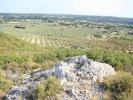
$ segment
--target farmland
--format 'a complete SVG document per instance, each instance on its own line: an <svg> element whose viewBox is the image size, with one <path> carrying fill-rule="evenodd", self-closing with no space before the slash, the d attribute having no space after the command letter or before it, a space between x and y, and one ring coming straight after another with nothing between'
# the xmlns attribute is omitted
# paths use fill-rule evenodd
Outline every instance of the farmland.
<svg viewBox="0 0 133 100"><path fill-rule="evenodd" d="M82 25L75 24L75 22L63 22L64 24L54 21L56 22L48 22L41 20L24 20L26 21L9 22L3 23L5 24L0 24L1 29L0 30L2 32L3 32L16 35L16 36L22 40L23 40L32 44L40 45L40 46L44 47L71 48L86 48L98 46L99 47L112 48L127 50L132 51L133 47L132 46L132 42L133 36L127 34L126 28L122 28L119 25L118 29L120 27L120 31L115 32L111 31L112 29L106 30L103 28L94 28L94 25L88 27L84 26L89 24L86 23ZM17 28L14 26L20 26L25 27L25 29ZM96 26L97 24L95 26L95 27L99 27L100 26ZM118 30L116 26L115 26L117 30Z"/></svg>
<svg viewBox="0 0 133 100"><path fill-rule="evenodd" d="M25 30L21 29L15 29L14 27L15 25L11 23L12 24L6 24L0 27L9 27L0 31L3 31L9 33L14 33L23 38L21 39L27 41L28 41L28 42L41 45L44 46L49 46L64 47L71 46L69 47L76 45L83 46L81 45L86 46L81 43L81 41L83 41L85 37L86 39L88 35L92 34L97 33L97 31L92 29L88 30L87 28L77 28L73 27L59 26L51 26L55 24L53 23L52 25L48 23L44 23L44 24L37 23L33 25L32 26L32 22L30 25L27 21L27 24L22 22L20 22L19 25L21 26L25 26L26 28ZM84 43L87 45L87 43L83 42ZM74 39L71 39L72 38Z"/></svg>

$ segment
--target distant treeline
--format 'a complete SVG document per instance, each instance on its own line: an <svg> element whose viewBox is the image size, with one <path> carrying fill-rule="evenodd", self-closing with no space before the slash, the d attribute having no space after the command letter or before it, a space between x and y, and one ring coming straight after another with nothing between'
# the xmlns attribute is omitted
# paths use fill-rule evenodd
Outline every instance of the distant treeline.
<svg viewBox="0 0 133 100"><path fill-rule="evenodd" d="M68 21L69 19L69 21L80 20L88 20L100 22L114 23L125 24L133 24L133 18L124 18L120 17L104 16L93 16L77 15L69 15L53 14L23 14L7 13L0 13L0 16L4 19L8 19L6 20L13 19L35 19L50 20L55 20L53 21L57 20L55 21L60 20L64 20Z"/></svg>

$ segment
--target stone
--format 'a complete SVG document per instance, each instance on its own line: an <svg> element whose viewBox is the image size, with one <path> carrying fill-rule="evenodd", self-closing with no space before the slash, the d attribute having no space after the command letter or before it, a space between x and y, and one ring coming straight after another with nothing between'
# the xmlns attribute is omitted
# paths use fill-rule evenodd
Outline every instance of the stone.
<svg viewBox="0 0 133 100"><path fill-rule="evenodd" d="M66 93L71 97L75 96L74 97L76 96L74 89L68 89L70 90L66 90L65 93Z"/></svg>
<svg viewBox="0 0 133 100"><path fill-rule="evenodd" d="M86 64L87 62L89 65L90 61L85 55L81 56L80 55L78 62L82 65Z"/></svg>
<svg viewBox="0 0 133 100"><path fill-rule="evenodd" d="M32 81L31 75L25 75L22 81L22 84L26 84Z"/></svg>
<svg viewBox="0 0 133 100"><path fill-rule="evenodd" d="M17 87L14 87L6 93L5 100L16 100L16 98L22 96L21 91L19 88L20 87L15 86Z"/></svg>
<svg viewBox="0 0 133 100"><path fill-rule="evenodd" d="M31 76L27 74L25 75L23 80L22 83L23 83L22 86L19 87L15 89L15 88L10 89L6 96L7 100L9 100L12 98L16 98L19 96L23 98L25 98L34 92L35 89L37 84L41 81L45 80L45 76L46 77L52 74L53 75L55 75L59 80L64 90L65 91L61 94L60 95L60 99L63 100L79 100L77 99L84 100L90 100L91 96L97 95L96 96L101 98L103 90L101 84L100 86L100 82L102 82L104 78L105 77L110 76L115 74L114 68L108 64L104 63L96 62L87 58L84 54L83 56L79 56L67 58L58 63L46 70L39 68L35 70L33 70L32 75L33 76ZM103 99L98 99L101 100Z"/></svg>

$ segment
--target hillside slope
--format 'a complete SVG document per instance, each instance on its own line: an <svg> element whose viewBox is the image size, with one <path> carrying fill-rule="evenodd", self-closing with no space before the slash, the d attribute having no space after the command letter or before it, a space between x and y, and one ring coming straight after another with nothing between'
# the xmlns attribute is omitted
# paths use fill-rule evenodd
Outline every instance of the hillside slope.
<svg viewBox="0 0 133 100"><path fill-rule="evenodd" d="M38 47L37 46L30 44L27 42L21 40L14 35L4 33L0 33L0 51L6 51L15 50L19 51L26 50L26 51L31 50L39 50L37 49Z"/></svg>

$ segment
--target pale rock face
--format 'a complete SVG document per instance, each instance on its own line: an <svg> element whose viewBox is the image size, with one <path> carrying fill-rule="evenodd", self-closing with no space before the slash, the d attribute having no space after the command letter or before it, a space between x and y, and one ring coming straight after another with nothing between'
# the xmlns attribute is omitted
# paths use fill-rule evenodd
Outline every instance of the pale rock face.
<svg viewBox="0 0 133 100"><path fill-rule="evenodd" d="M59 78L71 77L73 74L74 73L76 72L78 75L80 72L81 77L87 77L88 74L91 78L91 76L95 78L94 80L96 81L97 76L101 77L101 79L104 77L112 75L116 74L115 73L114 68L108 64L97 62L93 61L89 59L85 56L80 56L78 57L72 57L69 59L65 60L65 62L63 62L63 61L49 69L45 71L45 74L53 74ZM91 74L93 75L90 75Z"/></svg>
<svg viewBox="0 0 133 100"><path fill-rule="evenodd" d="M98 80L98 77L100 81L102 81L104 77L110 76L115 74L114 68L108 64L104 63L103 63L92 61L90 67L91 65L92 70L96 75L97 76L93 78L96 78L94 79L96 83L96 80Z"/></svg>
<svg viewBox="0 0 133 100"><path fill-rule="evenodd" d="M28 92L29 90L31 94L34 89L35 89L35 86L37 83L36 79L45 79L45 77L51 74L55 75L60 81L60 82L64 89L64 93L60 95L60 99L63 100L89 100L91 96L95 95L97 98L97 100L102 100L102 91L103 93L100 83L96 83L98 79L101 83L102 82L104 77L110 76L115 74L114 68L108 64L104 63L96 62L89 59L84 55L83 56L79 56L67 58L64 60L58 63L52 67L46 70L40 69L38 69L34 70L32 75L30 79L29 77L23 82L28 82L22 86L26 88L30 83L33 88L30 90L27 89ZM19 88L21 91L23 90ZM31 80L32 78L32 82Z"/></svg>

